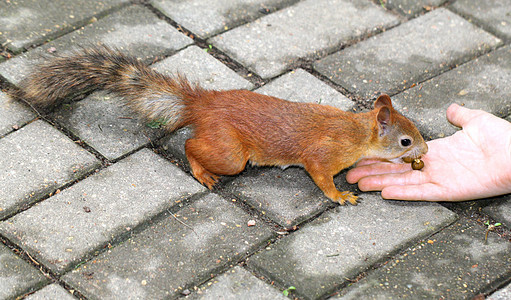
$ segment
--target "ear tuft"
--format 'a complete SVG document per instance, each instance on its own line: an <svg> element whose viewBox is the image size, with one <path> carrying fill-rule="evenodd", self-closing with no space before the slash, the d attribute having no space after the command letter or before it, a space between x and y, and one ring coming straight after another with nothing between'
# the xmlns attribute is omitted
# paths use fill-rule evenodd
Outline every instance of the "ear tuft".
<svg viewBox="0 0 511 300"><path fill-rule="evenodd" d="M392 109L392 102L390 97L386 94L381 94L377 99L374 104L374 108L377 109L384 106L391 107Z"/></svg>

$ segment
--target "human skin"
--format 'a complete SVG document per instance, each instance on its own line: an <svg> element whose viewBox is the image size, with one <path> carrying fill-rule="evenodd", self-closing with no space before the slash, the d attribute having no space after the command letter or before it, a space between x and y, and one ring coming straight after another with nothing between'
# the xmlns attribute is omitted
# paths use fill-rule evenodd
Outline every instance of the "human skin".
<svg viewBox="0 0 511 300"><path fill-rule="evenodd" d="M422 170L411 170L411 164L400 164L370 160L360 161L357 166L349 171L346 178L349 183L358 183L359 189L363 191L381 191L384 199L432 201L449 201L453 202L486 198L511 193L511 123L484 111L465 108L453 103L447 110L447 118L453 125L463 128L451 136L434 140L427 142L429 150L426 155L422 156L425 166Z"/></svg>

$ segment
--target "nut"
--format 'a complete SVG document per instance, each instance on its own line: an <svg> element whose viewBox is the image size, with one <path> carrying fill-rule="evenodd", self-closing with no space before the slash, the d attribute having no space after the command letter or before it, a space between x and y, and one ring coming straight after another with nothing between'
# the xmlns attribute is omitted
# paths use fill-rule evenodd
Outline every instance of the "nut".
<svg viewBox="0 0 511 300"><path fill-rule="evenodd" d="M424 167L424 163L421 159L417 158L418 159L415 159L411 162L411 166L413 170L420 170Z"/></svg>

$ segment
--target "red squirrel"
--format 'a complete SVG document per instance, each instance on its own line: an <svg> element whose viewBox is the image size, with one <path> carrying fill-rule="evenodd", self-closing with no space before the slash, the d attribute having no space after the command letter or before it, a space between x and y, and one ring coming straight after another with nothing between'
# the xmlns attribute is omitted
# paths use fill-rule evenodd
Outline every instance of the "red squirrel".
<svg viewBox="0 0 511 300"><path fill-rule="evenodd" d="M346 200L355 205L358 197L351 193L337 191L333 181L333 176L363 158L375 158L387 160L399 158L418 158L427 152L427 146L414 124L395 110L388 95L383 94L375 101L373 110L365 113L346 112L330 106L308 103L297 103L245 90L232 90L224 91L206 90L178 75L173 77L161 74L134 58L104 46L97 46L50 59L42 64L22 82L14 97L27 102L33 107L47 109L59 104L72 96L96 90L105 90L121 97L124 103L142 119L149 122L156 121L169 133L186 126L193 127L193 137L185 142L186 155L194 177L211 190L221 175L234 175L243 171L247 163L263 166L281 166L296 165L304 167L316 184L329 199L344 204Z"/></svg>

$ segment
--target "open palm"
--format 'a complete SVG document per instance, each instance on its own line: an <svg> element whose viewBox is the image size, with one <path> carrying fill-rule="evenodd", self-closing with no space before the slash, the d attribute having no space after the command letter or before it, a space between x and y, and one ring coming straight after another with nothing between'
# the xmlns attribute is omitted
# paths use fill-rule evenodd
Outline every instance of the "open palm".
<svg viewBox="0 0 511 300"><path fill-rule="evenodd" d="M428 142L429 152L421 158L426 166L420 171L411 170L410 164L397 164L386 162L362 161L354 168L348 172L347 177L348 182L357 183L362 191L369 191L382 190L382 198L406 200L443 201L459 201L483 198L510 193L511 189L511 123L486 112L478 110L472 110L453 104L447 109L447 117L450 123L463 128L451 136Z"/></svg>

